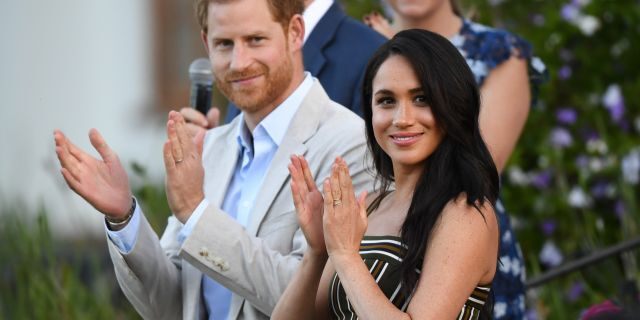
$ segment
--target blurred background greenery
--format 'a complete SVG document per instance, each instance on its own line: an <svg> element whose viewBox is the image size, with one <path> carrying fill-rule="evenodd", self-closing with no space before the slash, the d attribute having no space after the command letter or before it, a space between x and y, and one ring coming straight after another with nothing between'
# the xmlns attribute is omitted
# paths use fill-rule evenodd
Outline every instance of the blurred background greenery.
<svg viewBox="0 0 640 320"><path fill-rule="evenodd" d="M532 278L545 271L620 242L640 236L640 190L638 186L640 171L640 97L637 93L640 88L639 63L640 48L633 39L640 39L640 1L597 1L579 0L557 1L516 1L490 0L486 1L463 1L463 5L479 22L507 29L530 41L536 54L544 61L550 73L550 80L540 87L538 102L532 109L525 129L503 177L503 197L507 210L512 214L516 232L524 253L528 277ZM577 319L584 309L607 299L626 300L622 287L637 286L640 274L638 270L638 249L551 281L527 292L531 318Z"/></svg>
<svg viewBox="0 0 640 320"><path fill-rule="evenodd" d="M51 234L45 207L35 214L28 214L25 204L0 201L0 319L136 319L140 318L121 292L118 286L106 246L106 237L74 239L55 237ZM164 186L150 180L143 165L132 163L129 169L141 183L133 190L154 230L160 234L164 229L169 211L164 191Z"/></svg>
<svg viewBox="0 0 640 320"><path fill-rule="evenodd" d="M537 106L532 108L526 128L503 176L503 200L512 217L525 258L529 278L603 248L640 235L640 188L640 94L640 46L635 44L640 37L640 0L600 1L578 0L556 1L528 0L465 0L460 3L466 15L476 21L512 31L529 41L550 72L550 80L540 88ZM130 319L138 317L118 288L108 256L104 238L76 240L57 239L50 234L44 209L37 215L24 214L25 205L2 200L0 211L0 319ZM588 307L608 299L623 300L621 288L626 284L637 284L640 275L638 268L639 254L636 250L556 279L528 291L528 318L533 319L576 319ZM163 231L168 213L163 185L147 178L144 165L134 163L129 166L140 182L135 192L156 231ZM358 19L372 10L385 10L377 0L343 0L348 13Z"/></svg>

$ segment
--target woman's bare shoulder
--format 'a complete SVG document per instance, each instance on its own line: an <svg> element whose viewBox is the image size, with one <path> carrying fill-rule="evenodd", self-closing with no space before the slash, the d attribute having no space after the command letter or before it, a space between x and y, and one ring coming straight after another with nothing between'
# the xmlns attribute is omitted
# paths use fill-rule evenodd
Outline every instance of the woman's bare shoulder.
<svg viewBox="0 0 640 320"><path fill-rule="evenodd" d="M457 228L468 226L472 228L477 228L482 225L486 226L487 230L491 233L498 232L498 223L494 208L490 201L486 200L481 203L480 201L475 201L473 205L468 202L466 194L462 193L456 198L451 200L444 208L441 217L441 223L450 223Z"/></svg>

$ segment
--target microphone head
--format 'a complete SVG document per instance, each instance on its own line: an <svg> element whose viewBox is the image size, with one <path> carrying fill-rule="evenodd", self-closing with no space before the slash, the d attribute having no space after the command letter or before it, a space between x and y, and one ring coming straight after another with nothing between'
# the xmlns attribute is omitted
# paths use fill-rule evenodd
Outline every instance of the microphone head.
<svg viewBox="0 0 640 320"><path fill-rule="evenodd" d="M198 58L191 63L189 67L189 76L191 81L195 83L207 84L211 85L214 81L212 71L211 64L208 58Z"/></svg>

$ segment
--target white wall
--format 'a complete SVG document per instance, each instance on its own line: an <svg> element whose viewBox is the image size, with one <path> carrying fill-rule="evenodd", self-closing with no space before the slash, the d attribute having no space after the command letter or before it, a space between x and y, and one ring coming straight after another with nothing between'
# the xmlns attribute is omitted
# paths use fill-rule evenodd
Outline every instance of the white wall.
<svg viewBox="0 0 640 320"><path fill-rule="evenodd" d="M158 119L146 119L152 100L152 72L151 1L108 0L96 1L67 0L49 1L25 0L0 1L0 201L8 203L23 200L31 207L31 213L42 204L50 215L50 221L55 231L67 234L80 232L79 236L101 233L101 215L68 189L59 172L59 165L55 156L52 131L56 128L61 129L83 149L93 151L87 137L88 129L97 127L126 165L134 160L148 167L155 180L162 181L162 143L165 137L163 123Z"/></svg>

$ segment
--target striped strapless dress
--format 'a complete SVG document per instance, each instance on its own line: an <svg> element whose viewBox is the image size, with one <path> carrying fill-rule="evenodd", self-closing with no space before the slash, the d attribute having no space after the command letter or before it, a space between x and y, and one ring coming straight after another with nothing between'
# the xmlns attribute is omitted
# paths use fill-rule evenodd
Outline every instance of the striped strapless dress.
<svg viewBox="0 0 640 320"><path fill-rule="evenodd" d="M361 242L360 255L378 285L389 300L400 310L405 311L411 300L411 296L406 297L401 289L400 264L406 252L406 248L402 246L399 237L391 236L365 236ZM329 290L329 297L330 313L333 319L358 319L357 315L351 306L337 273L331 279ZM482 308L489 295L490 289L490 284L476 287L463 306L457 319L478 319ZM416 269L416 273L420 274L420 270Z"/></svg>

